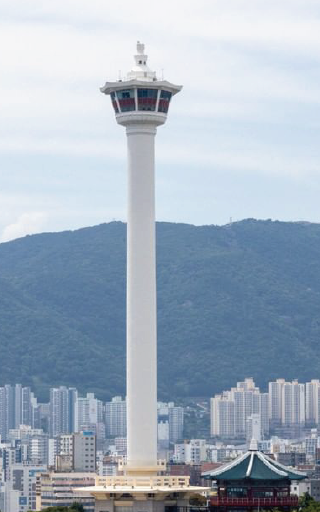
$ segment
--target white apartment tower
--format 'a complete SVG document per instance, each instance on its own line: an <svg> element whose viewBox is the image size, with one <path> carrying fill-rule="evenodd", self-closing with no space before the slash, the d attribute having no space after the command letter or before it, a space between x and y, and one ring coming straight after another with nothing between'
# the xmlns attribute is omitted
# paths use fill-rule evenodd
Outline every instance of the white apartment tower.
<svg viewBox="0 0 320 512"><path fill-rule="evenodd" d="M34 397L29 387L22 387L21 384L16 384L15 386L7 385L0 387L0 434L3 440L7 439L8 434L10 429L18 428L22 425L34 426Z"/></svg>
<svg viewBox="0 0 320 512"><path fill-rule="evenodd" d="M63 434L72 433L74 430L75 404L77 399L77 390L74 388L68 388L64 386L60 386L59 388L50 388L49 419L49 425L50 437Z"/></svg>
<svg viewBox="0 0 320 512"><path fill-rule="evenodd" d="M231 393L227 391L220 395L217 395L213 398L211 398L211 436L215 437L215 436L227 439L234 438L235 436L235 403L232 398Z"/></svg>
<svg viewBox="0 0 320 512"><path fill-rule="evenodd" d="M95 397L93 393L87 393L86 397L77 397L75 404L75 412L74 431L77 432L87 428L89 426L95 426L103 422L103 403Z"/></svg>
<svg viewBox="0 0 320 512"><path fill-rule="evenodd" d="M296 380L292 382L284 382L282 389L282 415L281 417L282 425L287 426L304 426L305 422L305 385L299 383Z"/></svg>
<svg viewBox="0 0 320 512"><path fill-rule="evenodd" d="M274 382L269 382L269 411L270 425L273 426L280 425L282 421L282 392L283 386L285 382L285 379L278 379Z"/></svg>
<svg viewBox="0 0 320 512"><path fill-rule="evenodd" d="M269 394L267 393L260 393L260 406L261 426L261 430L263 438L265 439L268 437L269 433Z"/></svg>
<svg viewBox="0 0 320 512"><path fill-rule="evenodd" d="M127 429L127 407L126 400L122 400L122 396L117 396L112 398L111 402L107 402L105 405L105 413L106 435L108 437L126 437Z"/></svg>
<svg viewBox="0 0 320 512"><path fill-rule="evenodd" d="M309 426L314 426L319 424L320 400L320 381L315 379L310 382L306 383L305 387L306 393L306 424Z"/></svg>
<svg viewBox="0 0 320 512"><path fill-rule="evenodd" d="M276 382L269 382L269 405L270 425L271 427L278 426L303 426L305 423L305 385L299 383L295 380L291 382L287 382L283 379L277 379Z"/></svg>
<svg viewBox="0 0 320 512"><path fill-rule="evenodd" d="M253 414L258 414L260 411L260 393L259 388L256 387L252 378L248 378L243 382L238 382L237 387L231 389L231 397L235 404L235 436L239 438L245 437L246 429L246 419Z"/></svg>

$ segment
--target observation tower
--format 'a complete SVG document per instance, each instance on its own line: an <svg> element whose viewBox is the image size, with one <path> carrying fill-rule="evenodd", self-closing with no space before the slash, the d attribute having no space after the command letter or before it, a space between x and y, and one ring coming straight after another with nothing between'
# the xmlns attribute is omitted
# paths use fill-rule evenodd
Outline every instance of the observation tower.
<svg viewBox="0 0 320 512"><path fill-rule="evenodd" d="M127 458L119 463L119 477L97 477L95 487L82 489L90 492L96 497L96 512L158 512L169 511L169 507L188 506L190 494L206 489L189 486L189 476L175 477L165 476L166 462L157 460L157 339L156 272L155 223L155 137L158 127L166 122L171 99L183 87L164 80L158 80L155 73L148 66L143 44L138 42L134 65L127 75L126 79L107 83L101 88L101 92L111 97L117 123L126 128L127 142L128 177L127 242L127 400Z"/></svg>
<svg viewBox="0 0 320 512"><path fill-rule="evenodd" d="M181 87L165 81L158 81L155 73L149 69L143 43L138 42L134 65L124 81L108 82L100 90L111 97L117 123L126 128L128 165L127 253L127 457L126 474L135 474L142 471L156 474L159 470L157 459L157 331L156 308L155 209L155 138L157 127L166 122L170 101L173 95L180 91Z"/></svg>

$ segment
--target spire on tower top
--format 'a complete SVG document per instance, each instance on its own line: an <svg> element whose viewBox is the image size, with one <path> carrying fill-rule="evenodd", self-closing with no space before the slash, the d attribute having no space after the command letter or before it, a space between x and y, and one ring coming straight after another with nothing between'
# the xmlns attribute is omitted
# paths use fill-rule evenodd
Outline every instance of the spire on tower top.
<svg viewBox="0 0 320 512"><path fill-rule="evenodd" d="M133 79L144 81L157 81L156 73L149 68L147 64L148 57L145 53L145 45L139 41L137 41L136 50L137 48L137 54L133 56L135 60L135 64L131 70L127 75L127 80L135 80Z"/></svg>
<svg viewBox="0 0 320 512"><path fill-rule="evenodd" d="M142 43L139 42L141 41L137 41L137 53L139 54L143 54L144 52L145 45Z"/></svg>

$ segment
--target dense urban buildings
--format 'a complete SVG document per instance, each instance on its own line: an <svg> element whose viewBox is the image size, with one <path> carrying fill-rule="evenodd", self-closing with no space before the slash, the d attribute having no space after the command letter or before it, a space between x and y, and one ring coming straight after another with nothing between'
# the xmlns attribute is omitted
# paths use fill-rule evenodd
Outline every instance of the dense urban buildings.
<svg viewBox="0 0 320 512"><path fill-rule="evenodd" d="M212 436L224 439L250 439L253 435L258 440L267 438L270 433L278 434L290 438L299 437L305 427L313 427L319 424L318 406L319 400L319 380L314 380L305 384L295 381L287 382L283 379L278 379L274 382L270 382L268 386L268 392L262 392L256 387L252 378L248 378L243 382L238 382L236 387L217 395L211 399L211 424L210 431Z"/></svg>
<svg viewBox="0 0 320 512"><path fill-rule="evenodd" d="M78 486L92 486L96 475L107 477L117 475L118 461L127 454L126 423L126 399L117 395L105 404L92 393L81 396L75 388L59 387L51 389L49 403L39 403L30 389L17 384L0 387L0 511L5 512L24 512L37 509L36 503L42 507L61 503L72 504L75 495L73 489ZM320 500L320 436L318 432L319 422L319 380L313 380L307 383L287 382L282 378L270 383L265 391L258 388L251 377L207 401L195 401L183 407L172 402L158 402L158 453L168 461L168 475L189 475L193 484L201 485L201 471L218 466L245 453L253 437L258 443L258 448L281 463L307 472L309 477L305 483L301 483L292 491L298 495L308 491ZM198 438L196 430L192 438L185 438L189 410L196 408L199 404L199 418L206 409L211 431L206 437ZM93 499L89 494L81 496L81 502L88 512L93 511ZM63 478L66 486L60 484Z"/></svg>

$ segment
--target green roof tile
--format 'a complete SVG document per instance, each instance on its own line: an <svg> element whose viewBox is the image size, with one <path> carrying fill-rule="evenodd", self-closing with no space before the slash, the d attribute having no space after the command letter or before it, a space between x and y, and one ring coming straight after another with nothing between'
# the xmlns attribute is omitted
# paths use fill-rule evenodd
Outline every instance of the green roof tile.
<svg viewBox="0 0 320 512"><path fill-rule="evenodd" d="M261 452L255 450L251 450L229 463L215 470L203 473L202 476L207 479L218 480L241 480L246 478L254 480L281 480L285 479L296 480L300 480L306 478L305 474L282 465L270 458Z"/></svg>

